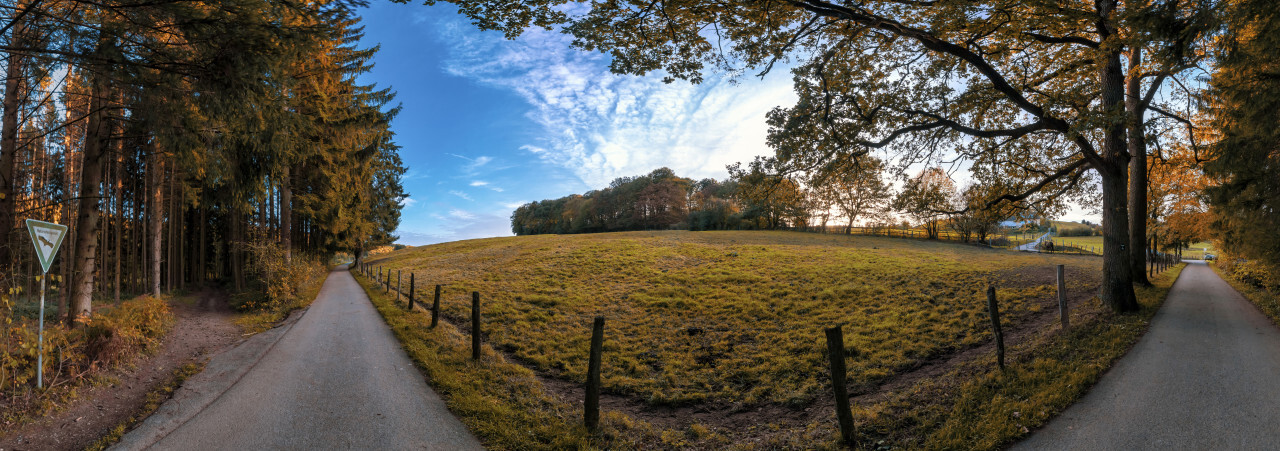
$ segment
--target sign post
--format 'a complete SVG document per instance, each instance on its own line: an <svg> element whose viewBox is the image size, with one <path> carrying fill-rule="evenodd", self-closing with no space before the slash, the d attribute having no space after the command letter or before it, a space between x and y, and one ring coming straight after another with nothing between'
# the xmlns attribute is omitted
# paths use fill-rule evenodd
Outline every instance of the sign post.
<svg viewBox="0 0 1280 451"><path fill-rule="evenodd" d="M34 246L36 255L41 264L43 272L40 278L40 297L39 320L37 382L37 388L42 388L43 350L43 331L46 278L52 262L66 234L67 226L27 218L26 224Z"/></svg>

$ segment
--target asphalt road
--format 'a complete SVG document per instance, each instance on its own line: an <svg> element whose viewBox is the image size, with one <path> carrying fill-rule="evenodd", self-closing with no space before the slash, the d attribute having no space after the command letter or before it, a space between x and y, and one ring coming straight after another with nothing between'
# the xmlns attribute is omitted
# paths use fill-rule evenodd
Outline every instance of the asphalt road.
<svg viewBox="0 0 1280 451"><path fill-rule="evenodd" d="M293 324L276 338L263 338L257 345L262 351L241 351L238 360L210 363L210 367L250 367L238 375L234 371L184 389L195 394L175 397L116 446L125 449L424 449L457 450L484 449L469 431L448 411L440 398L428 387L355 280L344 268L331 272L312 306ZM198 399L204 393L205 402L185 400Z"/></svg>
<svg viewBox="0 0 1280 451"><path fill-rule="evenodd" d="M1145 449L1247 450L1280 448L1280 330L1202 262L1192 262L1184 269L1146 335L1099 382L1084 398L1018 445L1014 449L1128 450Z"/></svg>

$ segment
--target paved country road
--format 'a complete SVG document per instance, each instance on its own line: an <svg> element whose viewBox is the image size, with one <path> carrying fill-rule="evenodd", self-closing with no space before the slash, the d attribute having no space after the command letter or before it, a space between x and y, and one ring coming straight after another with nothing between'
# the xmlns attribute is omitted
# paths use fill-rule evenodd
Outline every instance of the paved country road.
<svg viewBox="0 0 1280 451"><path fill-rule="evenodd" d="M1280 330L1202 262L1192 262L1184 269L1146 335L1081 400L1018 445L1014 449L1127 450L1148 449L1247 450L1280 448Z"/></svg>
<svg viewBox="0 0 1280 451"><path fill-rule="evenodd" d="M424 449L457 450L482 449L481 445L445 407L441 399L428 387L351 274L343 267L330 273L314 303L296 322L256 336L242 345L212 360L201 375L194 376L174 397L115 447L121 449L395 449Z"/></svg>

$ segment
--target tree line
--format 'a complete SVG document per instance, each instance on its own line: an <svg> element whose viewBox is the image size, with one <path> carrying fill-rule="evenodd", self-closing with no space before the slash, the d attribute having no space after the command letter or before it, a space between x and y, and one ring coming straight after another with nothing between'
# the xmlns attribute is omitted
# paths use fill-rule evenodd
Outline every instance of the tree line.
<svg viewBox="0 0 1280 451"><path fill-rule="evenodd" d="M843 224L843 233L850 233L856 223L877 227L901 224L925 229L928 238L936 239L943 228L953 231L964 241L987 241L1001 221L1016 218L1017 212L1010 209L964 209L988 200L981 187L974 185L958 190L950 176L939 167L929 167L904 180L903 188L895 192L886 181L884 166L877 158L863 159L837 171L792 175L779 175L774 158L758 158L744 167L741 163L728 166L730 177L722 182L709 177L698 181L677 176L670 168L660 168L646 175L617 178L606 188L554 199L527 203L512 211L512 232L518 235L587 233L644 230L686 229L691 230L802 230L827 231L832 224Z"/></svg>
<svg viewBox="0 0 1280 451"><path fill-rule="evenodd" d="M69 323L90 317L95 302L139 294L222 285L233 291L247 291L258 264L267 259L292 261L295 253L355 252L392 241L399 218L402 166L389 124L397 112L391 91L355 81L368 70L374 50L357 47L361 31L352 9L358 3L264 0L167 2L52 0L19 0L2 5L5 75L0 128L0 283L11 291L30 286L40 271L21 220L31 218L66 224L70 229L50 272L61 316Z"/></svg>

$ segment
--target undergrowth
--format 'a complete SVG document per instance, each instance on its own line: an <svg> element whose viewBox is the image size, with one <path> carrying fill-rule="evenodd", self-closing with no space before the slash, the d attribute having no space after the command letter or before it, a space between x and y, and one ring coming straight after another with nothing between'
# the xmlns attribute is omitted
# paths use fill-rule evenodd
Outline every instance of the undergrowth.
<svg viewBox="0 0 1280 451"><path fill-rule="evenodd" d="M12 316L8 317L3 331L5 347L0 350L0 416L6 431L16 430L17 426L44 415L74 399L79 388L103 370L131 360L134 356L157 349L174 321L174 316L164 300L145 295L122 302L119 306L106 305L98 308L80 327L68 328L55 321L47 322L44 332L44 389L36 389L37 337L37 325L35 320L12 321Z"/></svg>
<svg viewBox="0 0 1280 451"><path fill-rule="evenodd" d="M277 244L245 244L250 253L250 266L247 270L250 280L249 289L232 297L231 306L241 313L234 320L249 335L267 330L284 319L293 311L310 305L318 293L327 272L319 257L295 252L289 263L284 260L284 249Z"/></svg>

